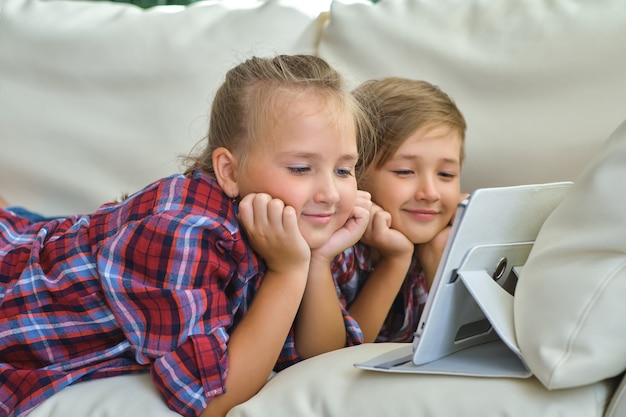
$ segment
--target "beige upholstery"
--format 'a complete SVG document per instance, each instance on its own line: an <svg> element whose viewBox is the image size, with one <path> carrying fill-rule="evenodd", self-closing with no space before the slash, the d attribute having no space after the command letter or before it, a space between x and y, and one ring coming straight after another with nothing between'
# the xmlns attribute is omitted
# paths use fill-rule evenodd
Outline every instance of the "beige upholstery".
<svg viewBox="0 0 626 417"><path fill-rule="evenodd" d="M613 134L568 191L564 199L543 224L519 279L514 300L514 312L517 341L528 366L547 388L568 388L592 383L621 374L626 368L626 304L624 300L626 287L626 120Z"/></svg>
<svg viewBox="0 0 626 417"><path fill-rule="evenodd" d="M437 417L461 416L468 417L502 416L511 417L578 417L601 416L614 387L610 380L577 388L549 391L535 378L524 379L512 378L480 378L437 375L421 375L391 374L357 369L353 365L398 347L398 343L379 344L365 344L325 354L293 366L278 374L268 382L262 391L249 401L231 410L227 417L307 417L330 416L353 417L404 416Z"/></svg>

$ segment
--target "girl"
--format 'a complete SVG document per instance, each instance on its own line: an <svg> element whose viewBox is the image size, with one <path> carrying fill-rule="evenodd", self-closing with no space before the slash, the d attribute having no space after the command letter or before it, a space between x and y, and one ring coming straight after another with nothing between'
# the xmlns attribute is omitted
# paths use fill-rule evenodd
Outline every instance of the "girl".
<svg viewBox="0 0 626 417"><path fill-rule="evenodd" d="M306 357L362 341L357 324L337 302L329 260L358 241L367 226L371 204L368 193L358 192L354 171L358 156L356 129L361 117L359 105L344 87L339 74L321 59L305 55L249 59L229 71L213 102L206 148L197 155L190 155L186 172L162 179L118 203L107 203L93 214L38 222L0 208L0 415L23 416L54 393L75 382L127 373L149 371L170 408L185 416L220 416L258 391L271 373Z"/></svg>
<svg viewBox="0 0 626 417"><path fill-rule="evenodd" d="M369 109L371 119L375 126L368 138L374 145L362 157L359 175L359 187L369 192L374 205L367 230L360 242L337 257L332 267L334 277L341 289L340 299L360 325L365 342L378 341L410 342L449 233L451 223L458 204L466 195L460 193L460 175L464 152L465 120L453 101L437 87L423 81L393 77L364 82L353 92L358 100Z"/></svg>

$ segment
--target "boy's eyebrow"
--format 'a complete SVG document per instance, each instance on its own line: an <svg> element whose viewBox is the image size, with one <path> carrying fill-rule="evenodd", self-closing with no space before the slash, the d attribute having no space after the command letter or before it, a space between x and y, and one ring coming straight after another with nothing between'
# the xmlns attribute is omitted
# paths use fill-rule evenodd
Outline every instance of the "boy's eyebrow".
<svg viewBox="0 0 626 417"><path fill-rule="evenodd" d="M460 164L460 159L454 158L442 158L442 161L449 163L458 164Z"/></svg>
<svg viewBox="0 0 626 417"><path fill-rule="evenodd" d="M412 160L419 159L418 156L410 154L398 154L392 159ZM448 163L459 164L461 159L444 157L445 158L439 158L439 160Z"/></svg>

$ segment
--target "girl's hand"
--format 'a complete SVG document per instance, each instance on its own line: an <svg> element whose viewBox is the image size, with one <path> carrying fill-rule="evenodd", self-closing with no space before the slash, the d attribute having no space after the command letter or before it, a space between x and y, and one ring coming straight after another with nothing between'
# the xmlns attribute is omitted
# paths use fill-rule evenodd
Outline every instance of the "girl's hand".
<svg viewBox="0 0 626 417"><path fill-rule="evenodd" d="M391 228L391 214L385 211L380 206L373 204L370 221L366 230L361 240L370 247L376 249L381 257L394 257L406 255L412 255L414 248L413 243L403 234L397 230Z"/></svg>
<svg viewBox="0 0 626 417"><path fill-rule="evenodd" d="M313 255L319 259L325 259L330 262L334 257L349 247L355 245L361 238L367 227L370 217L370 212L372 207L371 196L368 192L358 190L354 208L351 215L343 227L336 231L326 243L321 247L313 251Z"/></svg>
<svg viewBox="0 0 626 417"><path fill-rule="evenodd" d="M264 193L252 193L245 196L239 203L239 213L238 218L254 250L264 259L269 270L277 272L284 272L295 269L308 269L311 253L309 246L300 232L297 221L296 210L292 207L286 206L282 200L274 198Z"/></svg>

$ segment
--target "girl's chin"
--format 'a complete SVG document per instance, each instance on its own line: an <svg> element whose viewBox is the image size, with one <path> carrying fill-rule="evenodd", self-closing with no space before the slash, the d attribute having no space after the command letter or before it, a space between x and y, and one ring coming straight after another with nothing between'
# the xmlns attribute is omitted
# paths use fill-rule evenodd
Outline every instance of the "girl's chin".
<svg viewBox="0 0 626 417"><path fill-rule="evenodd" d="M319 249L321 247L329 240L331 236L306 236L305 234L304 238L308 245L311 250Z"/></svg>

